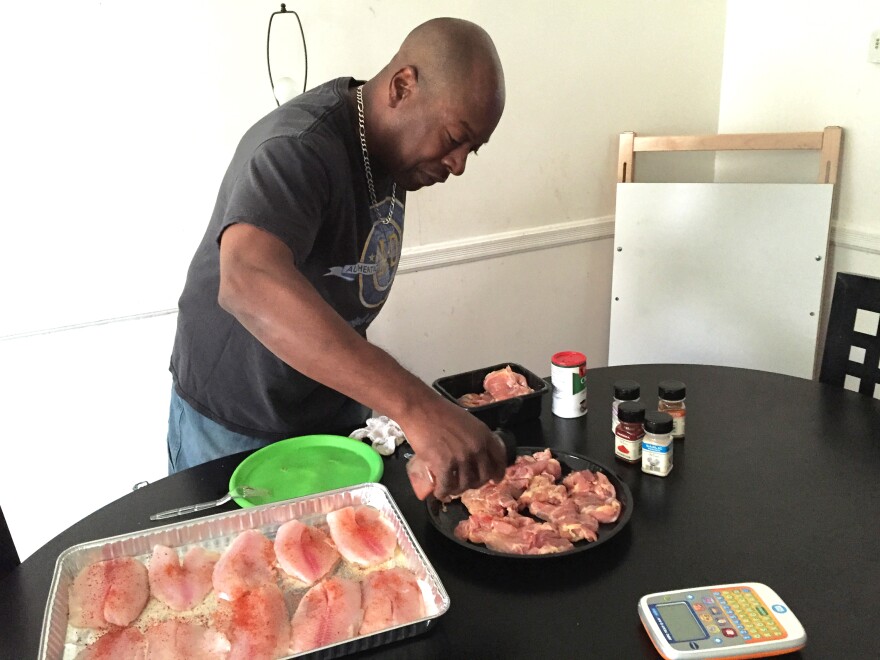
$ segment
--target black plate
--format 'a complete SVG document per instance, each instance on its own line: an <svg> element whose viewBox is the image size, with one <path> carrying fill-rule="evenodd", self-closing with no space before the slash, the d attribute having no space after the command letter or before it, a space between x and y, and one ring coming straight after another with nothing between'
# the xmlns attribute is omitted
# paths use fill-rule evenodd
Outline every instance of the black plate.
<svg viewBox="0 0 880 660"><path fill-rule="evenodd" d="M426 501L430 521L442 534L458 544L475 551L490 555L512 558L535 559L545 559L566 556L598 547L613 537L628 523L632 513L632 496L629 487L612 471L603 465L583 456L556 450L551 448L551 455L561 463L563 476L573 471L587 469L604 473L616 490L616 497L621 503L621 512L616 522L608 524L599 524L598 538L595 542L580 541L575 543L573 549L564 552L534 555L528 555L505 553L490 549L483 545L464 541L455 536L454 531L459 522L468 518L469 513L459 499L445 505L430 495ZM540 447L517 447L517 455L530 455L546 448Z"/></svg>

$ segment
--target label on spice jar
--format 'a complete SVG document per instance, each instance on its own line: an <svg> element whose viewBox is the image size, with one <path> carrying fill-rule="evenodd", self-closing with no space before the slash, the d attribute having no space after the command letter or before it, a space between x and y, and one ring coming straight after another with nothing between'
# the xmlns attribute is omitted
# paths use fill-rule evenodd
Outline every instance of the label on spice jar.
<svg viewBox="0 0 880 660"><path fill-rule="evenodd" d="M585 415L587 411L586 366L586 358L581 352L565 351L554 354L551 360L552 403L551 408L554 415L565 418L573 418Z"/></svg>
<svg viewBox="0 0 880 660"><path fill-rule="evenodd" d="M671 434L673 438L681 438L685 436L685 424L686 410L665 410L673 419L673 428Z"/></svg>
<svg viewBox="0 0 880 660"><path fill-rule="evenodd" d="M630 440L615 436L615 455L624 460L630 462L638 462L642 454L642 443L640 439L634 440Z"/></svg>
<svg viewBox="0 0 880 660"><path fill-rule="evenodd" d="M649 442L642 442L642 471L659 476L664 476L668 475L672 468L672 444L662 445Z"/></svg>

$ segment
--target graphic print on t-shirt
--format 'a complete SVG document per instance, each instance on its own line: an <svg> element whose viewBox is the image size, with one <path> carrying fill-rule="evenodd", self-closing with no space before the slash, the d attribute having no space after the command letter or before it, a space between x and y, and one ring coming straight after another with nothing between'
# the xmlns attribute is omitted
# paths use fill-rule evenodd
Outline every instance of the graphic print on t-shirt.
<svg viewBox="0 0 880 660"><path fill-rule="evenodd" d="M375 221L365 243L359 263L331 267L325 276L334 275L351 282L358 280L360 302L366 307L377 307L384 303L393 282L398 267L401 251L402 231L404 208L398 200L394 206L391 220L387 223L383 221L388 217L390 198L386 198L372 209L372 216L383 219Z"/></svg>

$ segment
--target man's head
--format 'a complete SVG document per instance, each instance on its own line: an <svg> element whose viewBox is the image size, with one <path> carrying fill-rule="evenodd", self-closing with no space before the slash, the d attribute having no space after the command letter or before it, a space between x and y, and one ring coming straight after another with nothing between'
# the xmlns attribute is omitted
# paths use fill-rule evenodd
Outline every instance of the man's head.
<svg viewBox="0 0 880 660"><path fill-rule="evenodd" d="M445 180L450 174L459 175L464 171L468 155L488 141L501 116L505 101L504 75L497 52L489 35L477 25L460 19L438 18L420 25L409 34L389 64L366 85L367 109L367 140L371 155L381 171L390 174L404 189L413 190Z"/></svg>

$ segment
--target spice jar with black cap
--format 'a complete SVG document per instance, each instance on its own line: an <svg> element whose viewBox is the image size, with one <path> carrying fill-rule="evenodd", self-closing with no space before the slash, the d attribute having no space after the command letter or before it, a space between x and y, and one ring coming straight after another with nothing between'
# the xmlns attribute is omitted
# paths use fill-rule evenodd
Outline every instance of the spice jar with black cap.
<svg viewBox="0 0 880 660"><path fill-rule="evenodd" d="M686 387L683 382L676 380L664 380L659 383L658 390L659 401L658 404L658 411L668 413L673 419L672 439L683 439L685 436L685 429L686 407L685 401L686 395Z"/></svg>
<svg viewBox="0 0 880 660"><path fill-rule="evenodd" d="M641 460L642 446L642 440L645 434L644 426L645 414L645 408L643 404L633 401L626 401L619 404L618 411L619 422L615 430L615 456L625 462L636 463Z"/></svg>
<svg viewBox="0 0 880 660"><path fill-rule="evenodd" d="M616 432L617 424L619 423L618 412L619 405L623 402L628 401L640 401L640 385L637 381L624 379L613 382L612 420L612 433Z"/></svg>
<svg viewBox="0 0 880 660"><path fill-rule="evenodd" d="M667 476L673 467L673 450L674 446L671 434L673 427L673 419L668 413L651 411L645 414L644 428L645 432L642 442L642 454L641 459L642 471L657 476Z"/></svg>

